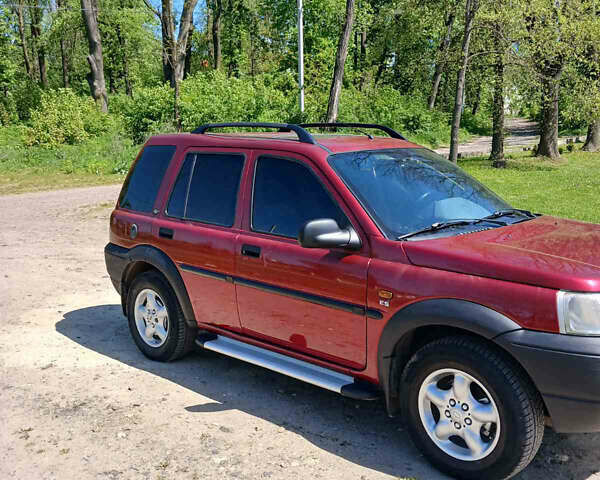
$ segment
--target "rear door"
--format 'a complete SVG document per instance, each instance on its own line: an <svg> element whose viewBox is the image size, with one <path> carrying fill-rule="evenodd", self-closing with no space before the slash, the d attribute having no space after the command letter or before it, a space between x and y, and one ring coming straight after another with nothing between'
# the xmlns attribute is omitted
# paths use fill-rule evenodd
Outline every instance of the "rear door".
<svg viewBox="0 0 600 480"><path fill-rule="evenodd" d="M241 322L246 334L310 355L357 369L365 366L366 350L366 317L365 313L366 277L369 259L364 236L324 177L308 159L292 153L267 151L254 151L256 159L249 177L253 182L252 204L245 216L243 233L239 235L236 243L237 267L236 289ZM340 249L305 249L298 244L297 237L300 227L305 221L319 218L334 218L342 228L351 222L363 240L363 251L351 252Z"/></svg>
<svg viewBox="0 0 600 480"><path fill-rule="evenodd" d="M235 240L240 231L239 199L241 178L248 152L243 150L204 148L191 148L186 151L181 161L179 172L166 201L165 208L157 222L158 245L177 264L191 300L195 316L199 324L205 323L239 332L241 329L237 310L233 277L235 273Z"/></svg>

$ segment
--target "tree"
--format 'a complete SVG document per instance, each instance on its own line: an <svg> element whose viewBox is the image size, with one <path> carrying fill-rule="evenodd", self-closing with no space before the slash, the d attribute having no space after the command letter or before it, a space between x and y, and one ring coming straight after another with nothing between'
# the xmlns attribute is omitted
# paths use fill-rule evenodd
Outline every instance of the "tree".
<svg viewBox="0 0 600 480"><path fill-rule="evenodd" d="M101 109L104 113L108 111L108 98L105 81L104 72L104 64L102 48L102 43L98 26L98 11L97 0L81 0L81 9L87 35L89 48L89 53L87 60L90 67L90 71L87 76L88 83L90 87L91 94L95 101L100 104Z"/></svg>
<svg viewBox="0 0 600 480"><path fill-rule="evenodd" d="M29 5L31 12L31 29L32 43L37 51L38 62L40 81L44 88L48 87L47 69L46 62L45 47L41 39L42 31L41 27L43 12L43 5L37 2Z"/></svg>
<svg viewBox="0 0 600 480"><path fill-rule="evenodd" d="M223 9L222 8L222 0L213 0L211 6L212 12L212 23L211 27L213 46L213 66L215 70L219 70L221 68L222 60L221 35L221 17Z"/></svg>
<svg viewBox="0 0 600 480"><path fill-rule="evenodd" d="M18 2L13 6L13 10L17 18L17 26L23 55L24 65L26 70L26 74L31 77L32 75L32 70L31 61L29 57L28 45L27 38L25 30L25 25L23 7L24 9L24 0L18 0Z"/></svg>
<svg viewBox="0 0 600 480"><path fill-rule="evenodd" d="M456 15L456 10L458 2L453 2L448 9L445 22L446 31L442 41L439 46L439 54L435 65L435 69L431 91L428 101L428 107L430 111L434 109L441 80L447 61L446 55L451 43L452 30Z"/></svg>
<svg viewBox="0 0 600 480"><path fill-rule="evenodd" d="M527 7L525 21L527 32L524 45L540 86L541 94L541 106L540 139L537 149L537 155L558 159L560 155L558 148L559 107L560 83L568 59L576 54L581 46L578 30L581 26L580 9L587 0L575 0L571 3L567 0L557 0L550 2L543 0L533 0Z"/></svg>
<svg viewBox="0 0 600 480"><path fill-rule="evenodd" d="M193 12L196 6L198 0L184 0L183 7L178 26L178 33L176 38L175 33L175 20L173 10L173 0L162 0L160 12L153 7L149 0L144 0L148 8L159 18L161 23L162 39L163 70L164 80L169 82L172 88L178 88L177 83L183 80L185 69L185 61L188 41L189 41L192 24Z"/></svg>
<svg viewBox="0 0 600 480"><path fill-rule="evenodd" d="M354 10L355 0L346 0L346 6L345 21L340 35L335 62L332 84L330 90L326 119L327 122L336 122L338 114L339 101L344 73L345 64L348 52L348 46L354 19Z"/></svg>
<svg viewBox="0 0 600 480"><path fill-rule="evenodd" d="M466 0L465 9L465 20L462 47L462 63L458 73L454 108L451 126L451 140L449 160L457 164L458 154L458 138L463 106L463 99L466 73L469 61L469 49L474 22L479 6L479 0Z"/></svg>

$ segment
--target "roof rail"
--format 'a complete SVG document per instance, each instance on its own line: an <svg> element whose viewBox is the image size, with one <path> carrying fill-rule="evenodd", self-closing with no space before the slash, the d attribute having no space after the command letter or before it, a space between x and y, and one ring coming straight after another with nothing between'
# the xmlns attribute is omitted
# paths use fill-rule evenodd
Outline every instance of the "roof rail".
<svg viewBox="0 0 600 480"><path fill-rule="evenodd" d="M357 128L378 129L388 134L392 138L406 140L406 138L396 131L387 126L375 124L357 123L303 123L298 126L304 128L339 128L337 127Z"/></svg>
<svg viewBox="0 0 600 480"><path fill-rule="evenodd" d="M297 134L299 142L313 144L317 143L311 134L299 125L293 124L274 123L254 122L232 122L230 123L213 123L200 126L191 132L197 134L204 134L208 130L223 128L233 128L237 127L246 128L268 128L277 129L281 132L287 132L292 131Z"/></svg>

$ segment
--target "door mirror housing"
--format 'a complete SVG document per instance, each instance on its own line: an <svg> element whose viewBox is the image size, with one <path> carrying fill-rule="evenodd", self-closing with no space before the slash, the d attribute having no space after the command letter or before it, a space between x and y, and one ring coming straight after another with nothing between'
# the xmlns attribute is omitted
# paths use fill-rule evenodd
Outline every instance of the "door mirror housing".
<svg viewBox="0 0 600 480"><path fill-rule="evenodd" d="M299 233L298 240L301 246L305 248L343 248L351 250L359 250L361 247L361 242L359 237L355 230L350 226L342 230L334 219L315 219L304 224Z"/></svg>

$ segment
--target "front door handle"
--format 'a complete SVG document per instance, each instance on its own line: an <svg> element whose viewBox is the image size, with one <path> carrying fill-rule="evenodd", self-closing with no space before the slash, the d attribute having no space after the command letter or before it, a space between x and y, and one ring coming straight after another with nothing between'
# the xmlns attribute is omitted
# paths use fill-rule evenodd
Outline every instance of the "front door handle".
<svg viewBox="0 0 600 480"><path fill-rule="evenodd" d="M241 251L242 255L255 258L259 258L261 250L260 247L252 245L244 244Z"/></svg>

